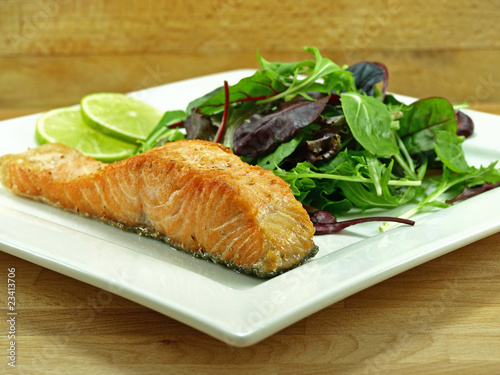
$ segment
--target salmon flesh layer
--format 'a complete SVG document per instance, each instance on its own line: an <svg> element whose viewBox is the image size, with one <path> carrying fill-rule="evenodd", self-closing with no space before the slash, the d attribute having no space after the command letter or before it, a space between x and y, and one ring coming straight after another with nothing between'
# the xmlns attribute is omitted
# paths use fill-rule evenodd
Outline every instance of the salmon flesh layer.
<svg viewBox="0 0 500 375"><path fill-rule="evenodd" d="M294 197L287 183L269 171L244 163L227 147L211 142L192 140L173 142L115 163L105 164L85 156L73 149L60 144L46 144L16 155L6 155L0 158L0 182L6 188L16 194L40 201L114 225L120 228L166 241L176 248L259 277L271 277L300 264L316 253L317 249L313 242L314 228L306 211Z"/></svg>

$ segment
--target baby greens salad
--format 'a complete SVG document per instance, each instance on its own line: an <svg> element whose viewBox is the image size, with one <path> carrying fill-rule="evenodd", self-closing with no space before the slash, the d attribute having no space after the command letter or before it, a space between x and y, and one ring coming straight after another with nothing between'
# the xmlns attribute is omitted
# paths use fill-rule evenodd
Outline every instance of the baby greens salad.
<svg viewBox="0 0 500 375"><path fill-rule="evenodd" d="M295 62L269 62L257 53L261 69L230 87L225 81L224 85L191 102L186 109L166 112L156 128L142 144L138 153L165 142L177 139L183 134L189 139L203 139L222 143L230 148L245 161L269 170L289 183L295 196L308 210L320 233L332 232L334 217L342 215L353 209L394 208L409 202L415 202L415 206L399 217L404 220L429 207L446 207L464 197L473 195L496 186L500 183L500 172L495 163L477 168L467 163L461 144L473 131L472 120L446 99L437 97L422 99L410 104L404 104L387 92L388 70L382 63L363 62L347 67L341 67L321 55L317 48L305 47L314 59ZM452 200L443 200L443 192L455 192L456 198ZM388 230L393 224L385 223L380 230ZM429 170L438 171L428 178Z"/></svg>

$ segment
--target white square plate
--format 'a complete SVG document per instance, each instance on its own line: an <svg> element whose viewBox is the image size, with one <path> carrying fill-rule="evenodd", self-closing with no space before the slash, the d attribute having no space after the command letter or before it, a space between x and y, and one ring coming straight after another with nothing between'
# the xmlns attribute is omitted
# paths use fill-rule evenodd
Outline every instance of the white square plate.
<svg viewBox="0 0 500 375"><path fill-rule="evenodd" d="M378 223L369 223L350 228L338 234L315 237L320 250L317 256L298 268L269 280L253 278L177 251L162 242L138 236L43 204L18 197L0 187L0 250L119 295L155 310L235 346L250 346L319 310L385 279L484 237L500 231L500 189L495 189L443 210L420 216L415 227L400 227L385 233L378 233ZM164 85L132 93L136 97L162 110L184 109L188 102L223 84L224 79L233 85L241 78L252 74L253 70L236 70ZM476 126L475 134L465 142L464 147L469 164L487 164L500 158L496 143L500 136L500 116L465 110L473 119ZM37 114L0 122L0 154L21 152L36 145L34 133ZM406 207L383 214L398 215Z"/></svg>

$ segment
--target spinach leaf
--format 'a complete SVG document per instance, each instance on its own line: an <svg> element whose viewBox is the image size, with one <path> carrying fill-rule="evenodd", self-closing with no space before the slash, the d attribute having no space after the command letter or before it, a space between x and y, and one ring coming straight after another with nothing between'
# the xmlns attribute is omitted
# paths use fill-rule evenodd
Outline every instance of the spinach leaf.
<svg viewBox="0 0 500 375"><path fill-rule="evenodd" d="M384 69L379 65L372 62L360 62L349 67L345 70L352 72L354 79L356 87L359 91L366 93L367 95L374 96L374 88L376 84L386 79Z"/></svg>
<svg viewBox="0 0 500 375"><path fill-rule="evenodd" d="M267 70L260 70L255 72L252 76L243 78L236 84L229 87L229 100L230 104L235 104L245 102L262 100L274 96L288 88L276 79L276 75L269 75ZM221 88L214 91L212 96L205 97L206 100L198 104L197 109L204 114L212 114L222 112L225 102L225 91Z"/></svg>
<svg viewBox="0 0 500 375"><path fill-rule="evenodd" d="M455 134L457 133L457 121L453 107L446 99L440 98L430 98L417 101L401 109L404 115L399 121L399 126L398 134L404 143L407 150L410 154L416 154L433 150L437 131L446 131Z"/></svg>
<svg viewBox="0 0 500 375"><path fill-rule="evenodd" d="M300 133L298 136L294 137L288 141L280 144L275 151L259 158L255 164L265 169L273 170L279 167L285 159L289 156L296 150L298 146L303 140L303 137Z"/></svg>
<svg viewBox="0 0 500 375"><path fill-rule="evenodd" d="M434 146L435 151L441 162L447 166L451 170L457 173L467 173L471 171L471 168L466 161L460 141L460 137L453 133L442 131L435 131L436 140Z"/></svg>
<svg viewBox="0 0 500 375"><path fill-rule="evenodd" d="M392 136L391 124L392 120L389 112L384 104L378 100L372 97L353 92L347 92L340 95L342 106L347 123L354 137L362 147L378 157L389 157L394 155L400 151Z"/></svg>
<svg viewBox="0 0 500 375"><path fill-rule="evenodd" d="M224 87L220 86L204 95L193 100L189 103L186 109L186 113L190 113L194 110L195 110L204 103L206 102L218 94L222 93L222 96L224 96Z"/></svg>

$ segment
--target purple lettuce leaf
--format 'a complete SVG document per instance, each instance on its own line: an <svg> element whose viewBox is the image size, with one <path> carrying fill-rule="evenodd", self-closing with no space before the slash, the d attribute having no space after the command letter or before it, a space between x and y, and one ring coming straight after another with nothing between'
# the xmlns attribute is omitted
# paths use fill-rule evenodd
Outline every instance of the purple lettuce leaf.
<svg viewBox="0 0 500 375"><path fill-rule="evenodd" d="M329 95L318 100L312 101L299 97L282 105L275 111L267 115L255 114L247 121L243 122L234 133L234 151L236 155L247 157L254 157L266 154L275 150L280 143L288 141L302 129L312 123L319 118L329 99Z"/></svg>

